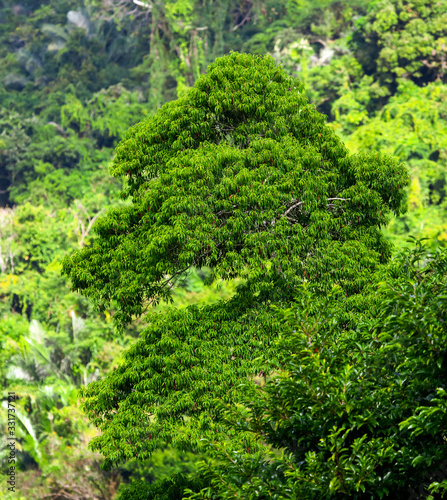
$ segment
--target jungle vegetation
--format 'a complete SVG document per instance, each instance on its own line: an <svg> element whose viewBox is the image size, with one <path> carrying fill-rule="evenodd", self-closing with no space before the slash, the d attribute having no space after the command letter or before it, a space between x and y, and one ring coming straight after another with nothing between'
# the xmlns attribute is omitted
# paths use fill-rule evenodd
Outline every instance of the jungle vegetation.
<svg viewBox="0 0 447 500"><path fill-rule="evenodd" d="M59 1L0 2L0 374L3 391L1 422L6 440L7 392L16 392L17 486L15 494L3 487L4 498L102 499L173 498L441 498L447 487L446 416L446 308L447 26L446 0L196 1L65 0ZM6 469L6 450L2 444L2 466Z"/></svg>

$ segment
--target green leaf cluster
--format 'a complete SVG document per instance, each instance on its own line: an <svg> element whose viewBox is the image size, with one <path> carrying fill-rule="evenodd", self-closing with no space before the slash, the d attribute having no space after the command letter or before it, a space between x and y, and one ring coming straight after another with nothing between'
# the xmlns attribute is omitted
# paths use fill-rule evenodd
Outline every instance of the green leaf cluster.
<svg viewBox="0 0 447 500"><path fill-rule="evenodd" d="M156 115L134 127L117 147L112 173L128 177L123 197L131 196L131 204L110 211L94 225L96 235L91 244L63 261L63 271L72 279L72 286L92 298L100 308L110 300L119 309L113 318L120 327L142 313L145 304L170 297L169 283L181 278L189 268L209 265L214 276L243 278L232 298L211 305L172 309L146 316L149 324L112 373L80 390L85 412L102 433L91 441L91 448L105 456L105 468L131 458L148 459L153 451L167 443L182 449L202 449L211 439L231 443L236 431L224 427L222 405L240 403L243 383L253 387L255 375L267 375L265 360L282 358L284 350L275 343L287 324L268 309L269 304L284 308L294 303L303 281L316 296L323 296L336 287L339 296L356 310L365 312L370 305L363 293L376 281L373 275L389 259L391 249L381 236L378 225L387 223L387 213L405 210L404 188L409 181L405 167L391 157L378 155L349 155L339 139L302 95L302 87L276 66L273 59L233 53L216 61L183 98L163 106ZM346 305L341 328L349 332L355 318Z"/></svg>
<svg viewBox="0 0 447 500"><path fill-rule="evenodd" d="M382 83L392 87L396 82L396 78L408 78L420 85L439 79L445 83L446 73L445 63L447 27L447 3L443 0L439 1L413 0L378 0L370 4L367 15L357 21L357 28L352 37L352 44L357 58L361 63L366 73L374 73Z"/></svg>

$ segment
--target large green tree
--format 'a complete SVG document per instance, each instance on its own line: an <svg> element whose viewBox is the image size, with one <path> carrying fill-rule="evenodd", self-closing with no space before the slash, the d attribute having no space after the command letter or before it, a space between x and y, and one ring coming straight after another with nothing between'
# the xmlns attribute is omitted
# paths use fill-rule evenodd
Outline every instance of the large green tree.
<svg viewBox="0 0 447 500"><path fill-rule="evenodd" d="M116 307L115 323L122 327L144 312L146 306L171 297L173 283L181 279L191 267L209 266L212 270L211 279L240 277L243 281L232 299L203 307L195 306L147 316L149 325L113 373L83 389L84 409L103 434L92 440L92 448L101 451L109 465L134 456L145 458L164 441L180 446L197 445L203 437L219 433L220 412L214 403L217 397L228 404L241 398L238 384L264 369L258 358L262 352L274 356L279 352L274 342L284 325L269 312L268 304L286 305L292 303L304 279L315 294L326 294L336 283L343 294L361 309L367 307L361 294L371 281L374 271L389 260L392 250L380 232L391 211L398 214L405 209L405 188L409 180L406 168L392 157L375 154L350 155L322 116L305 100L302 83L287 75L271 58L233 53L217 60L182 98L164 105L155 115L132 128L117 148L112 174L128 178L122 196L131 203L109 211L93 226L96 236L89 245L64 260L62 271L72 279L72 287L89 296L100 309L111 303ZM350 320L347 314L341 328L349 328Z"/></svg>

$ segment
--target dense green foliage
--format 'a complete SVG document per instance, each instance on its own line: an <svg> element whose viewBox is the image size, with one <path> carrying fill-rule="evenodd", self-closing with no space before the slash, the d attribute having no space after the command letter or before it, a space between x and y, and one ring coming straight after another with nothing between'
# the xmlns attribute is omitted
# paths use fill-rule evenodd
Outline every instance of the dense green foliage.
<svg viewBox="0 0 447 500"><path fill-rule="evenodd" d="M165 350L202 342L219 353L209 368L220 381L219 363L241 362L234 374L215 388L228 401L242 391L233 384L266 372L275 350L295 349L289 333L300 328L288 322L287 308L301 304L300 283L327 272L320 288L319 280L307 281L312 301L321 301L337 279L348 298L337 332L346 347L333 362L326 357L336 375L327 389L336 394L345 361L359 351L348 339L367 339L366 326L357 331L355 314L361 314L371 327L375 318L367 315L372 303L379 312L383 294L368 299L369 282L390 280L380 269L395 252L387 241L401 249L408 234L425 237L431 252L446 245L445 167L446 0L348 0L178 1L34 0L21 3L1 0L0 9L0 376L4 391L17 391L18 491L9 498L76 497L112 500L127 482L139 481L125 495L177 496L186 484L195 492L209 484L218 496L248 498L259 476L264 496L275 495L274 483L291 462L270 460L264 445L259 448L259 461L246 446L249 434L239 437L236 425L224 426L224 408L210 407L210 398L200 395L196 402L208 407L220 434L228 434L221 456L212 446L200 457L187 443L194 444L207 422L192 426L176 448L166 445L185 413L198 416L190 390L208 383L199 368L185 372L183 390L172 393L153 385L149 390L168 398L159 408L167 433L146 461L134 458L107 472L99 468L104 458L86 448L97 432L78 406L78 389L93 380L120 382L128 358L143 347L142 363L157 354L157 334L166 339ZM282 238L305 232L306 223L314 232L289 254L275 245L271 226L243 220L243 204L255 206L248 187L252 181L263 192L262 206L272 203L264 212L282 213L279 205L296 198L297 191L274 192L272 181L284 186L302 174L288 169L286 162L307 160L314 169L323 144L318 140L297 146L290 138L260 137L247 146L242 138L238 148L214 128L214 139L206 147L201 136L185 144L183 176L172 177L178 170L178 152L161 151L161 166L171 162L161 178L186 192L197 202L165 204L148 190L147 197L120 199L118 194L151 181L126 174L133 147L124 136L142 137L148 124L174 122L181 100L159 109L169 100L198 98L191 89L212 62L231 51L273 56L300 92L297 102L322 127L324 139L335 145L338 141L304 98L328 116L328 125L345 143L346 160L367 163L382 152L409 166L408 212L388 216L389 224L375 220L370 230L380 222L380 233L375 242L362 235L366 247L386 250L362 259L366 269L351 267L354 283L333 271L342 265L328 252L326 269L313 265L326 255L305 255L304 244L318 248L316 233L344 217L348 223L328 233L328 246L338 252L363 231L345 201L333 200L337 207L312 206L312 220L305 222L304 213L295 209L289 226L276 226ZM174 309L162 300L146 321L136 318L139 302L123 304L112 286L102 301L71 292L68 279L60 274L63 257L80 249L97 251L94 226L100 227L103 214L132 214L132 207L146 208L157 201L162 217L156 224L147 211L133 226L132 235L115 235L125 248L138 235L148 238L148 254L138 255L138 269L129 265L127 285L141 282L141 268L157 260L155 240L167 250L160 258L163 275L153 290L144 289L143 311L153 299L172 296ZM413 477L413 490L395 487L406 498L424 498L427 484L445 479L447 470L437 454L439 440L433 439L425 459L411 468L395 459ZM427 423L443 429L442 407L427 387L444 387L436 369L406 408L418 417L417 406L440 406ZM199 227L203 220L216 221L212 197L232 213L218 216L222 227L199 232L185 224L184 214ZM341 192L344 173L332 159L323 158L335 180L316 176ZM152 185L171 198L179 196L155 174L158 167L145 161L146 170L153 173ZM201 102L223 123L226 115L214 107L227 99L224 87L215 87L218 103ZM328 465L311 442L308 450L317 452L316 469L326 478L318 487L327 493ZM229 327L202 329L213 310L224 325L226 303ZM207 243L217 249L202 269L193 264ZM207 154L215 158L207 184L193 168L196 163L207 167ZM193 333L168 328L171 317L180 322L185 313ZM278 400L274 393L261 398L266 416L275 410ZM190 267L172 288L160 287L173 273ZM262 156L267 151L265 167L270 183L253 166ZM278 458L280 441L271 433L267 447ZM261 134L254 119L236 124ZM263 354L256 341L264 336L273 339ZM412 457L420 442L414 435L405 456ZM212 468L199 476L196 471L202 457ZM352 487L334 482L333 495L349 496L341 489ZM384 439L373 425L365 440ZM178 250L166 237L177 227ZM382 391L395 382L391 367ZM206 348L198 351L200 364L208 361ZM287 260L280 272L269 261ZM176 383L179 370L172 369L168 383ZM226 269L239 278L222 282ZM370 388L379 399L381 392L372 378ZM392 430L388 436L400 444L403 438ZM226 454L239 453L235 468ZM112 263L112 282L122 270ZM225 248L228 233L237 248ZM300 272L295 275L289 255L293 256ZM231 360L235 348L245 360ZM116 456L132 456L131 450L123 449ZM271 113L260 106L266 124ZM362 481L368 489L378 478ZM314 466L301 464L303 475ZM283 98L273 92L270 104ZM303 361L305 370L319 370ZM355 248L345 263L352 265ZM241 244L247 247L245 256L240 255ZM94 269L87 265L88 276L94 276ZM4 407L0 419L6 429ZM326 409L316 405L315 415ZM288 158L282 144L292 151ZM182 314L184 307L199 303ZM253 378L263 385L264 376ZM366 211L374 217L374 205Z"/></svg>
<svg viewBox="0 0 447 500"><path fill-rule="evenodd" d="M244 402L238 406L228 406L225 413L227 425L239 431L241 444L231 449L219 442L209 443L217 460L213 467L203 465L202 473L211 483L211 497L205 491L187 498L351 498L381 498L408 499L414 491L423 496L430 483L439 492L447 490L447 481L441 486L447 455L443 432L446 428L446 361L447 333L445 328L447 255L445 251L430 255L419 243L412 251L408 250L398 255L382 270L379 290L370 293L368 310L355 311L336 285L329 297L317 297L304 285L293 307L275 310L279 320L288 326L278 341L280 355L276 360L263 355L263 362L276 374L262 387L244 383ZM350 329L341 328L346 310L350 311ZM280 456L258 445L264 442L281 451ZM250 439L252 448L261 447L257 454L245 448Z"/></svg>
<svg viewBox="0 0 447 500"><path fill-rule="evenodd" d="M357 22L357 28L352 37L355 55L367 74L374 74L374 78L391 89L395 87L397 78L408 78L419 84L427 83L436 80L446 82L447 70L445 57L447 29L447 4L443 1L432 2L425 0L408 1L404 0L376 0L370 5L367 15Z"/></svg>
<svg viewBox="0 0 447 500"><path fill-rule="evenodd" d="M399 85L399 93L391 98L386 106L371 120L352 134L347 141L347 146L354 150L371 149L379 149L405 161L409 167L412 180L409 192L409 212L402 217L393 220L388 231L393 235L392 241L397 242L404 237L410 227L414 228L413 232L415 236L429 238L432 249L436 247L438 242L444 242L447 236L445 220L445 211L446 203L445 192L447 160L446 151L447 86L435 81L421 89L409 81L402 81Z"/></svg>
<svg viewBox="0 0 447 500"><path fill-rule="evenodd" d="M96 240L64 263L64 272L70 276L74 289L82 290L101 307L114 299L119 312L115 316L117 322L129 322L133 314L140 315L144 303L169 298L171 281L179 279L190 266L210 266L217 277L247 279L252 291L262 283L278 296L287 296L278 284L287 282L292 289L294 279L306 274L322 289L335 280L340 268L345 268L340 277L346 293L358 293L376 263L386 261L391 250L377 228L386 223L390 209L399 215L405 205L404 187L408 181L406 170L390 157L368 154L349 156L339 139L302 95L302 88L269 58L263 59L234 54L226 58L218 59L183 98L164 105L155 116L134 127L118 147L111 173L128 176L128 185L122 194L123 198L132 197L132 204L109 212L95 224Z"/></svg>
<svg viewBox="0 0 447 500"><path fill-rule="evenodd" d="M183 496L183 493L186 487L192 492L198 492L211 483L199 475L192 478L178 473L170 478L151 484L141 481L136 481L119 496L120 500L145 500L149 498L156 498L160 500L177 500Z"/></svg>

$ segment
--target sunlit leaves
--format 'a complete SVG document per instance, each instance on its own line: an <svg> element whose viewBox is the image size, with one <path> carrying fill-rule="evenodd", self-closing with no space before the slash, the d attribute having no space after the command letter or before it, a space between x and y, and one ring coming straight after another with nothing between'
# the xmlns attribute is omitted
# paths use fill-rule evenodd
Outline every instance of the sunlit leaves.
<svg viewBox="0 0 447 500"><path fill-rule="evenodd" d="M353 272L347 293L356 293L363 286L353 278L358 269L357 261L373 255L382 263L390 256L389 247L376 228L386 223L389 210L398 214L405 210L404 188L408 182L406 169L392 158L365 154L349 156L344 146L302 94L302 84L286 75L271 59L234 53L216 61L183 98L164 105L155 116L133 127L117 148L112 173L116 176L126 176L128 182L122 197L132 196L132 205L112 211L96 223L97 238L89 248L65 261L64 270L72 279L74 288L82 290L97 302L115 301L119 310L115 318L117 323L130 322L133 316L141 314L143 303L170 299L169 283L181 277L189 267L211 266L216 276L226 278L240 276L250 280L255 288L265 259L272 263L267 280L296 279L304 272L322 290L336 277L328 261L319 273L314 272L319 245L324 241L325 253L340 262L346 273ZM357 241L357 256L347 250ZM374 259L368 263L374 268Z"/></svg>

